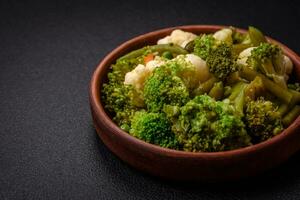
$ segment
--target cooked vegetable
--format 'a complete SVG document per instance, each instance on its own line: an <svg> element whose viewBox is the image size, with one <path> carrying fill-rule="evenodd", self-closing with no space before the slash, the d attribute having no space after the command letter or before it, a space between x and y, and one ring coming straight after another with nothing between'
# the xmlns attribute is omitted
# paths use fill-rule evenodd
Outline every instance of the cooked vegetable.
<svg viewBox="0 0 300 200"><path fill-rule="evenodd" d="M221 100L223 98L224 94L224 87L222 82L217 82L219 83L215 83L213 87L208 94L208 95L216 100Z"/></svg>
<svg viewBox="0 0 300 200"><path fill-rule="evenodd" d="M214 37L211 35L205 35L204 33L204 35L197 37L194 41L194 51L195 55L199 56L200 57L205 60L206 60L212 49L214 49L216 45L216 41Z"/></svg>
<svg viewBox="0 0 300 200"><path fill-rule="evenodd" d="M296 105L289 113L285 115L282 121L283 123L286 127L290 125L300 114L300 106L298 105Z"/></svg>
<svg viewBox="0 0 300 200"><path fill-rule="evenodd" d="M261 43L258 47L253 49L250 56L247 60L248 65L252 68L257 71L259 71L265 75L284 88L287 88L284 75L285 75L285 68L283 60L284 58L280 48L277 46L272 44L266 43Z"/></svg>
<svg viewBox="0 0 300 200"><path fill-rule="evenodd" d="M251 42L254 46L257 46L261 44L262 43L268 42L267 41L262 32L256 28L251 26L250 25L248 31Z"/></svg>
<svg viewBox="0 0 300 200"><path fill-rule="evenodd" d="M186 50L179 46L174 44L157 44L159 45L147 46L145 47L131 52L119 58L118 60L122 60L135 58L141 56L146 54L144 53L152 53L157 52L161 54L162 53L166 51L168 51L172 53L177 55L182 54L186 54L188 53Z"/></svg>
<svg viewBox="0 0 300 200"><path fill-rule="evenodd" d="M179 146L179 144L175 137L174 133L171 131L171 127L166 116L162 113L148 113L144 111L139 111L137 112L136 112L132 119L132 125L130 130L129 133L138 138L150 143L159 145L159 146L168 148L172 148L177 149Z"/></svg>
<svg viewBox="0 0 300 200"><path fill-rule="evenodd" d="M180 114L176 118L175 122L173 124L172 129L181 144L183 144L183 150L196 152L199 151L221 151L228 150L250 145L250 138L245 130L245 126L241 118L234 114L234 109L228 104L221 102L215 100L206 95L202 95L196 97L184 106L180 108Z"/></svg>
<svg viewBox="0 0 300 200"><path fill-rule="evenodd" d="M282 123L281 121L281 117L278 111L277 112L277 108L272 102L264 100L263 98L259 98L258 100L248 102L247 105L245 113L245 119L244 119L248 132L248 133L252 138L252 142L255 143L259 142L264 141L280 133L283 129Z"/></svg>
<svg viewBox="0 0 300 200"><path fill-rule="evenodd" d="M238 71L238 66L232 54L232 47L224 43L213 49L212 49L208 56L207 55L206 61L210 71L212 73L218 78L222 80L225 80L228 76L234 72Z"/></svg>
<svg viewBox="0 0 300 200"><path fill-rule="evenodd" d="M148 46L132 51L118 59L108 74L108 83L103 84L101 91L101 97L106 109L120 128L137 138L162 147L185 151L200 152L212 152L236 149L259 143L280 134L284 127L288 127L300 114L300 85L292 78L288 81L289 77L293 70L293 63L284 53L280 46L268 42L262 32L250 26L247 33L240 33L233 27L222 29L212 34L197 35L179 30L174 30L171 34L159 40L157 45Z"/></svg>
<svg viewBox="0 0 300 200"><path fill-rule="evenodd" d="M176 105L181 106L185 104L189 99L189 94L188 89L183 82L178 76L174 75L170 68L165 66L161 66L154 71L153 75L149 77L145 83L144 93L145 103L149 111L154 112L160 112L164 105Z"/></svg>

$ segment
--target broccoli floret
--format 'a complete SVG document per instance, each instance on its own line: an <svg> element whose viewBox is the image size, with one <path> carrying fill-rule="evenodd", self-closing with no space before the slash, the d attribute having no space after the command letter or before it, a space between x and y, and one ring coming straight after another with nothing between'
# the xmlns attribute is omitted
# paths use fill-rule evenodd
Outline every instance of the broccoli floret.
<svg viewBox="0 0 300 200"><path fill-rule="evenodd" d="M123 84L125 76L125 74L133 69L139 64L143 64L143 60L144 56L145 55L134 58L122 59L117 60L117 62L111 66L112 70L112 71L108 73L109 84L110 83L114 83Z"/></svg>
<svg viewBox="0 0 300 200"><path fill-rule="evenodd" d="M137 109L143 105L143 100L138 92L130 85L123 85L125 74L130 71L138 64L143 63L143 56L134 58L130 58L116 61L116 64L112 65L112 71L108 75L108 83L103 84L102 93L101 91L102 96L101 96L103 103L104 101L105 108L112 116L113 120L123 129L127 132L129 130L131 118L134 113Z"/></svg>
<svg viewBox="0 0 300 200"><path fill-rule="evenodd" d="M132 123L131 128L129 132L132 135L140 139L150 143L158 145L162 147L177 149L179 146L179 144L175 137L174 133L171 130L171 126L168 120L164 114L162 113L149 113L145 111L138 111L140 112L136 112L132 119Z"/></svg>
<svg viewBox="0 0 300 200"><path fill-rule="evenodd" d="M134 113L137 109L138 108L134 106L134 100L135 102L138 98L134 98L135 91L133 87L129 85L127 85L111 83L112 84L104 84L103 87L102 95L102 99L105 105L105 109L110 113L112 114L113 119L120 127L126 131L128 131L128 128L130 125L131 118Z"/></svg>
<svg viewBox="0 0 300 200"><path fill-rule="evenodd" d="M205 60L206 60L211 50L216 47L216 42L215 38L211 35L205 35L204 33L204 35L197 37L194 41L194 54L200 57Z"/></svg>
<svg viewBox="0 0 300 200"><path fill-rule="evenodd" d="M166 66L160 66L154 70L153 74L146 80L144 88L144 95L145 103L149 111L154 112L158 112L162 109L165 104L170 105L176 105L180 106L185 104L189 99L189 92L183 81L179 77L174 74L174 70Z"/></svg>
<svg viewBox="0 0 300 200"><path fill-rule="evenodd" d="M212 73L218 78L222 80L224 80L232 73L238 71L238 66L235 59L232 54L232 47L224 43L222 43L216 48L211 50L211 51L208 55L206 61L210 71Z"/></svg>
<svg viewBox="0 0 300 200"><path fill-rule="evenodd" d="M262 97L258 99L257 100L248 102L246 107L244 119L248 133L252 138L254 144L262 141L264 141L280 133L283 129L281 118L276 106L270 101L266 101Z"/></svg>
<svg viewBox="0 0 300 200"><path fill-rule="evenodd" d="M251 51L251 55L248 57L247 62L248 65L255 70L260 72L265 75L284 88L287 88L284 76L285 74L284 57L282 53L282 51L279 46L273 44L267 43L262 43L256 48L255 48Z"/></svg>
<svg viewBox="0 0 300 200"><path fill-rule="evenodd" d="M180 108L180 114L173 115L173 122L172 131L176 134L178 141L182 144L185 151L199 152L200 151L210 152L234 149L250 145L250 138L245 129L245 126L240 117L235 115L234 108L228 104L216 101L207 95L196 96L196 97ZM172 114L167 113L168 116L172 116ZM170 109L168 110L175 111Z"/></svg>

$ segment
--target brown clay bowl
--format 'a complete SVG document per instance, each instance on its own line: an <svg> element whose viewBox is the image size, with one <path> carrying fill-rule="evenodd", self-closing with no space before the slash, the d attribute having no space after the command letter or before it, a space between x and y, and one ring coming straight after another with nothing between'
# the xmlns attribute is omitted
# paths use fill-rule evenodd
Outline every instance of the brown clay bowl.
<svg viewBox="0 0 300 200"><path fill-rule="evenodd" d="M196 153L173 150L161 147L147 143L132 136L120 129L111 119L105 109L100 97L102 85L107 79L107 75L110 66L119 57L131 51L142 47L146 45L154 44L158 39L170 34L172 30L177 28L198 34L203 33L211 33L223 28L223 26L199 25L193 25L189 26L185 26L168 28L152 32L139 36L124 43L115 49L104 58L97 67L92 77L90 84L90 105L95 127L99 136L107 147L122 160L134 167L140 170L159 177L175 180L186 180L219 181L234 180L244 177L251 176L271 168L283 162L300 149L300 116L286 129L280 134L264 142L251 146L231 151L207 153L205 152ZM293 62L294 66L293 76L300 81L300 59L297 54L284 45L268 37L269 40L279 44L283 49L285 54L290 57ZM246 30L238 29L241 33Z"/></svg>

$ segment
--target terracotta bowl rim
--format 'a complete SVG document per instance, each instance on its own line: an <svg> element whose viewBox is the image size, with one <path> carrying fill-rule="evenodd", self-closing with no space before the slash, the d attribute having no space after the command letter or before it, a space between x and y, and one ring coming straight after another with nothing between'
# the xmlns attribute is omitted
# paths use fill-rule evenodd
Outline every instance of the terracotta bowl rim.
<svg viewBox="0 0 300 200"><path fill-rule="evenodd" d="M107 126L108 129L111 130L109 134L113 134L119 140L124 140L133 145L137 145L147 151L150 151L162 155L166 155L170 157L202 158L206 158L206 159L219 157L226 158L239 156L259 151L269 146L272 146L277 144L288 138L291 134L297 134L297 130L300 126L300 117L297 118L291 125L278 135L266 141L253 145L233 150L214 152L189 152L164 148L157 145L151 144L136 138L132 136L118 127L107 114L101 102L100 89L98 87L101 73L105 73L108 63L110 66L109 60L121 51L128 48L139 41L151 36L167 33L175 29L184 29L182 30L195 29L205 32L214 32L220 29L229 26L217 25L189 25L185 26L178 26L161 29L140 35L123 43L106 55L97 66L91 78L89 92L89 98L91 107L96 117L94 120L101 121L103 125ZM283 48L285 53L291 58L295 67L300 67L300 57L293 51L283 44L269 37L267 37L269 41L279 44ZM238 31L243 32L247 31L243 29L237 28Z"/></svg>

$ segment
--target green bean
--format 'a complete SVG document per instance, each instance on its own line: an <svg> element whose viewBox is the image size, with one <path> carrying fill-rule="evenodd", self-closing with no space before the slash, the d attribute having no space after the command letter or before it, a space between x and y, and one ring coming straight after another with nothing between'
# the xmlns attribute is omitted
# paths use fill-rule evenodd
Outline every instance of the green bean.
<svg viewBox="0 0 300 200"><path fill-rule="evenodd" d="M244 66L240 69L239 74L240 76L245 79L249 81L255 80L254 79L255 77L259 75L259 73L249 68L249 67Z"/></svg>
<svg viewBox="0 0 300 200"><path fill-rule="evenodd" d="M151 52L155 52L162 53L166 51L168 51L174 54L188 54L188 52L183 48L178 45L174 44L159 44L157 45L149 46L149 47L151 51Z"/></svg>
<svg viewBox="0 0 300 200"><path fill-rule="evenodd" d="M289 105L284 103L279 106L277 111L278 111L281 116L285 116L283 115L287 113L289 109Z"/></svg>
<svg viewBox="0 0 300 200"><path fill-rule="evenodd" d="M233 72L235 73L231 73L228 77L226 81L227 81L227 84L231 85L237 82L240 82L241 80L240 75L239 77L239 72Z"/></svg>
<svg viewBox="0 0 300 200"><path fill-rule="evenodd" d="M250 98L251 100L255 100L257 96L263 96L265 88L264 85L262 78L260 76L256 76L254 80L250 82L250 84L246 87L245 92L245 96Z"/></svg>
<svg viewBox="0 0 300 200"><path fill-rule="evenodd" d="M224 97L228 97L232 92L232 87L230 86L225 86L224 89Z"/></svg>
<svg viewBox="0 0 300 200"><path fill-rule="evenodd" d="M267 42L267 41L262 32L256 28L251 26L250 25L248 31L251 42L254 46L257 46L261 44L259 43Z"/></svg>
<svg viewBox="0 0 300 200"><path fill-rule="evenodd" d="M147 46L148 47L143 47L143 48L132 51L127 54L126 54L118 59L119 60L129 59L136 58L143 55L148 51L149 51L149 47Z"/></svg>
<svg viewBox="0 0 300 200"><path fill-rule="evenodd" d="M247 84L243 82L241 82L237 83L237 84L233 86L232 91L229 97L227 98L231 101L233 101L236 97L237 99L237 97L242 90L244 90L244 88L249 84Z"/></svg>
<svg viewBox="0 0 300 200"><path fill-rule="evenodd" d="M244 89L242 89L240 93L238 95L234 100L234 104L237 112L242 116L243 116L244 104L245 97L244 93Z"/></svg>
<svg viewBox="0 0 300 200"><path fill-rule="evenodd" d="M245 79L251 81L257 76L261 77L266 89L272 93L273 95L277 97L282 101L288 104L290 103L293 97L293 94L287 90L278 85L263 75L247 67L242 67L242 69L240 71L240 76ZM297 98L298 100L298 96L297 94ZM300 97L299 98L300 100Z"/></svg>
<svg viewBox="0 0 300 200"><path fill-rule="evenodd" d="M168 51L174 54L187 54L188 52L184 49L178 45L174 44L159 44L157 45L149 46L143 47L143 48L132 51L129 53L119 58L118 60L129 59L135 58L141 56L147 52L147 51L152 52L157 52L161 54L162 53L166 51Z"/></svg>
<svg viewBox="0 0 300 200"><path fill-rule="evenodd" d="M224 89L223 84L222 82L218 82L216 83L215 83L213 87L210 91L208 95L216 100L221 100L224 94Z"/></svg>
<svg viewBox="0 0 300 200"><path fill-rule="evenodd" d="M293 95L292 99L290 103L290 107L292 107L300 102L300 92L297 91L292 89L287 90Z"/></svg>
<svg viewBox="0 0 300 200"><path fill-rule="evenodd" d="M288 126L300 115L300 106L298 105L296 105L290 112L285 115L282 121L283 125L287 127Z"/></svg>
<svg viewBox="0 0 300 200"><path fill-rule="evenodd" d="M266 88L268 90L274 95L284 102L286 103L290 103L293 97L293 95L287 90L279 86L272 81L265 77L266 76L260 75L259 76L261 77Z"/></svg>
<svg viewBox="0 0 300 200"><path fill-rule="evenodd" d="M216 77L212 76L212 77L203 83L201 83L199 87L194 90L193 93L194 96L201 95L207 93L211 90L214 85L218 80Z"/></svg>
<svg viewBox="0 0 300 200"><path fill-rule="evenodd" d="M241 44L234 44L232 50L235 55L239 55L240 53L241 52L246 49L252 46L251 44L245 44L239 43Z"/></svg>

